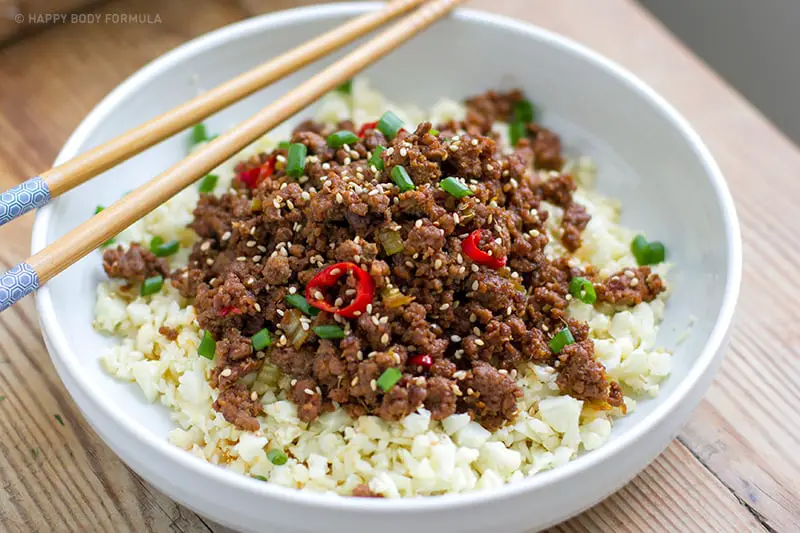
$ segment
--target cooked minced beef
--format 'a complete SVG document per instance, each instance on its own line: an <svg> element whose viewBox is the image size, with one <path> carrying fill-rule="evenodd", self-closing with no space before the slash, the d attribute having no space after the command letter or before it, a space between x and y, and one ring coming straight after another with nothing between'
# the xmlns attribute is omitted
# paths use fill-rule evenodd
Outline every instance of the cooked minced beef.
<svg viewBox="0 0 800 533"><path fill-rule="evenodd" d="M559 137L533 122L511 155L499 151L491 128L496 121L508 121L521 92L504 94L490 93L468 100L466 121L435 125L422 123L413 131L400 130L390 142L374 127L358 128L346 121L337 128L361 133L362 141L336 149L329 147L325 136L336 130L310 121L296 128L290 140L308 147L305 175L297 180L285 175L286 149L278 149L243 162L236 168L240 175L266 164L275 171L251 190L243 180L235 179L232 190L221 196L201 195L191 226L199 236L186 267L171 274L173 285L194 302L199 324L216 338L216 365L210 383L221 391L214 407L239 428L258 429L259 402L240 380L269 361L291 378L290 398L298 407L299 419L309 422L340 404L353 416L371 414L398 421L423 405L437 421L456 413L467 413L491 431L515 417L521 392L515 381L518 366L530 361L556 366L560 391L600 406L623 406L621 391L594 356L588 325L567 316L570 280L576 276L596 277L593 268L571 268L568 256L548 260L545 201L564 209L562 242L569 252L578 249L590 216L573 198L576 182L561 170L563 162ZM370 304L347 318L327 311L307 315L286 302L288 297L305 294L306 288L324 269L340 262L356 264L375 285ZM630 305L653 298L665 288L660 278L644 266L595 282L599 301ZM108 250L105 261L108 274L140 281L149 272L165 270L135 244L130 251ZM362 284L350 269L315 294L342 311L355 300ZM454 175L466 181L473 194L459 199L440 189L440 180ZM416 189L401 193L391 179L391 170L398 165L404 166ZM567 326L576 341L555 354L550 349L551 337ZM261 352L253 349L252 336L265 328L272 334L273 344ZM319 339L314 327L337 325L344 331L341 339ZM367 162L378 145L384 146L382 172ZM464 240L477 230L477 255L462 248ZM383 379L394 372L388 386Z"/></svg>
<svg viewBox="0 0 800 533"><path fill-rule="evenodd" d="M121 246L104 251L103 257L103 267L107 275L112 278L125 279L131 283L140 282L149 277L157 275L165 276L169 274L169 268L165 260L157 257L149 250L134 242L127 251Z"/></svg>

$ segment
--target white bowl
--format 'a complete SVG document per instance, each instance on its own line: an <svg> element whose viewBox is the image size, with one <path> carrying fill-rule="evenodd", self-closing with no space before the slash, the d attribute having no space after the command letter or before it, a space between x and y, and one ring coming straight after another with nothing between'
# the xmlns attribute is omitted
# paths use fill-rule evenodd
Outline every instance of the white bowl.
<svg viewBox="0 0 800 533"><path fill-rule="evenodd" d="M366 72L373 84L395 101L431 105L441 96L462 97L490 88L522 87L543 111L543 121L562 133L570 152L589 154L599 165L598 187L605 193L623 200L623 222L665 242L675 267L670 277L673 290L658 343L675 349L674 369L657 398L639 403L636 412L615 424L610 442L564 466L488 492L401 500L346 498L297 491L254 480L201 461L166 442L171 424L164 407L148 404L138 389L107 376L98 366L98 355L110 341L91 330L95 286L104 278L97 253L81 261L39 290L37 301L45 339L58 373L92 427L131 468L170 497L225 525L249 531L319 531L351 533L379 529L382 533L500 531L528 531L554 524L594 504L631 479L667 446L707 389L722 358L740 283L741 265L740 237L733 203L716 163L684 119L650 88L612 62L556 34L500 17L463 9L411 41ZM183 45L144 67L114 90L84 120L57 157L59 163L194 96L199 87L211 87L264 60L378 5L358 3L315 6L263 16L229 26ZM179 136L163 143L60 198L38 212L31 245L36 252L90 216L97 204L109 204L185 155L185 137ZM224 130L331 62L313 65L209 119L211 131ZM686 342L676 344L693 316L697 319Z"/></svg>

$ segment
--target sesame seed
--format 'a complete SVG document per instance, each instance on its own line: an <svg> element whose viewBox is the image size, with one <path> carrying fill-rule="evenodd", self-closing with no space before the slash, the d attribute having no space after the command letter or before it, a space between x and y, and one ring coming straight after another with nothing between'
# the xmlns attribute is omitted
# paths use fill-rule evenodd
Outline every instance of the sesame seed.
<svg viewBox="0 0 800 533"><path fill-rule="evenodd" d="M377 383L375 379L372 379L370 382L370 387L372 391L376 391L377 387Z"/></svg>
<svg viewBox="0 0 800 533"><path fill-rule="evenodd" d="M478 266L476 264L472 264L471 266L471 270L474 272L478 272L480 270Z"/></svg>
<svg viewBox="0 0 800 533"><path fill-rule="evenodd" d="M415 222L415 226L416 228L420 228L423 224L423 223L421 219L419 219Z"/></svg>
<svg viewBox="0 0 800 533"><path fill-rule="evenodd" d="M230 368L226 368L221 372L221 376L226 377L228 377L232 375L232 371Z"/></svg>
<svg viewBox="0 0 800 533"><path fill-rule="evenodd" d="M248 259L244 256L238 256L236 260L240 262L243 262L247 260Z"/></svg>
<svg viewBox="0 0 800 533"><path fill-rule="evenodd" d="M385 324L388 323L389 317L387 316L382 316L379 321L381 324Z"/></svg>
<svg viewBox="0 0 800 533"><path fill-rule="evenodd" d="M443 311L449 309L450 305L451 304L445 303L441 305L439 309Z"/></svg>
<svg viewBox="0 0 800 533"><path fill-rule="evenodd" d="M479 339L475 339L475 344L479 346L484 346L485 344L483 340Z"/></svg>
<svg viewBox="0 0 800 533"><path fill-rule="evenodd" d="M373 309L373 307L371 303L366 306L366 310L367 314L371 314Z"/></svg>
<svg viewBox="0 0 800 533"><path fill-rule="evenodd" d="M210 258L209 257L206 261L207 265L212 265L214 264L214 260Z"/></svg>
<svg viewBox="0 0 800 533"><path fill-rule="evenodd" d="M639 283L639 282L638 278L633 278L630 282L630 286L632 287L636 287Z"/></svg>
<svg viewBox="0 0 800 533"><path fill-rule="evenodd" d="M276 309L277 314L282 317L286 314L285 313L283 310L278 309L277 311Z"/></svg>
<svg viewBox="0 0 800 533"><path fill-rule="evenodd" d="M330 271L330 275L335 276L339 275L341 273L341 269L337 268L335 268Z"/></svg>
<svg viewBox="0 0 800 533"><path fill-rule="evenodd" d="M362 312L360 311L354 311L353 314L354 316L358 317L362 315Z"/></svg>
<svg viewBox="0 0 800 533"><path fill-rule="evenodd" d="M221 240L225 241L231 238L231 231L227 231L222 235Z"/></svg>
<svg viewBox="0 0 800 533"><path fill-rule="evenodd" d="M456 335L452 335L451 337L451 341L454 342L461 342L462 338L460 336Z"/></svg>
<svg viewBox="0 0 800 533"><path fill-rule="evenodd" d="M470 142L471 145L473 146L477 146L478 144L478 140L476 139L472 139Z"/></svg>
<svg viewBox="0 0 800 533"><path fill-rule="evenodd" d="M258 399L258 395L257 392L253 391L250 396L251 401L255 401Z"/></svg>
<svg viewBox="0 0 800 533"><path fill-rule="evenodd" d="M310 328L310 327L309 323L305 322L301 322L301 326L304 331L308 331Z"/></svg>
<svg viewBox="0 0 800 533"><path fill-rule="evenodd" d="M261 306L257 302L254 305L254 307L258 313L259 312L261 311Z"/></svg>
<svg viewBox="0 0 800 533"><path fill-rule="evenodd" d="M481 332L479 328L474 326L472 331L474 335L479 336L481 335Z"/></svg>
<svg viewBox="0 0 800 533"><path fill-rule="evenodd" d="M475 322L477 320L477 316L473 313L471 313L469 317L469 321L471 322Z"/></svg>
<svg viewBox="0 0 800 533"><path fill-rule="evenodd" d="M350 157L348 156L349 157L345 157L343 163L344 165L348 165L352 163L352 161Z"/></svg>
<svg viewBox="0 0 800 533"><path fill-rule="evenodd" d="M252 257L252 261L256 263L260 261L262 258L262 256L260 255L256 255Z"/></svg>
<svg viewBox="0 0 800 533"><path fill-rule="evenodd" d="M408 152L406 148L402 148L401 147L400 152L401 157L406 157L408 153Z"/></svg>
<svg viewBox="0 0 800 533"><path fill-rule="evenodd" d="M355 387L358 383L359 379L359 377L357 376L353 378L350 383L351 387Z"/></svg>
<svg viewBox="0 0 800 533"><path fill-rule="evenodd" d="M507 315L511 315L513 311L513 310L512 306L508 306L506 310L507 314Z"/></svg>
<svg viewBox="0 0 800 533"><path fill-rule="evenodd" d="M210 249L211 243L210 241L206 241L202 243L200 248L202 251L206 251Z"/></svg>
<svg viewBox="0 0 800 533"><path fill-rule="evenodd" d="M477 280L475 282L474 280L471 286L471 289L474 291L478 290L479 286L479 284Z"/></svg>
<svg viewBox="0 0 800 533"><path fill-rule="evenodd" d="M388 344L389 340L389 336L388 333L384 333L381 337L380 340L382 344Z"/></svg>
<svg viewBox="0 0 800 533"><path fill-rule="evenodd" d="M249 240L246 244L247 247L250 248L255 247L257 243L256 242L255 240Z"/></svg>
<svg viewBox="0 0 800 533"><path fill-rule="evenodd" d="M348 289L346 290L345 291L345 295L350 296L357 294L355 289Z"/></svg>
<svg viewBox="0 0 800 533"><path fill-rule="evenodd" d="M501 369L497 372L503 375L507 375L508 373L508 371L504 369Z"/></svg>
<svg viewBox="0 0 800 533"><path fill-rule="evenodd" d="M305 394L312 396L314 395L314 391L309 388L305 388L304 391Z"/></svg>
<svg viewBox="0 0 800 533"><path fill-rule="evenodd" d="M337 203L341 204L342 202L343 204L343 197L341 193L336 193L335 199Z"/></svg>
<svg viewBox="0 0 800 533"><path fill-rule="evenodd" d="M436 260L434 263L434 267L437 269L441 268L443 264L442 260L440 259L436 259Z"/></svg>
<svg viewBox="0 0 800 533"><path fill-rule="evenodd" d="M292 387L295 386L298 380L296 379L292 379L290 382L290 384Z"/></svg>
<svg viewBox="0 0 800 533"><path fill-rule="evenodd" d="M379 326L377 325L381 325L380 324L379 320L377 316L372 316L371 319L374 325Z"/></svg>
<svg viewBox="0 0 800 533"><path fill-rule="evenodd" d="M314 293L314 298L316 299L320 299L320 300L324 298L323 293L322 295L321 291L316 290Z"/></svg>
<svg viewBox="0 0 800 533"><path fill-rule="evenodd" d="M297 291L296 287L290 287L289 289L289 293L291 294L295 294Z"/></svg>

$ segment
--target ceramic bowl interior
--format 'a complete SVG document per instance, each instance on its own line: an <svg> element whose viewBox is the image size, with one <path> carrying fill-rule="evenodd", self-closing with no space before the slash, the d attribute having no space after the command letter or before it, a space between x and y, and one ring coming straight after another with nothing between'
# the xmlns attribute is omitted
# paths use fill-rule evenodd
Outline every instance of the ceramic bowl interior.
<svg viewBox="0 0 800 533"><path fill-rule="evenodd" d="M547 473L494 492L547 486L549 476L578 474L584 463L604 459L622 451L662 418L712 363L728 324L738 287L739 265L738 231L730 197L713 161L684 121L650 89L608 61L556 35L502 18L464 11L430 29L363 73L393 101L429 106L444 96L458 99L489 89L522 88L536 104L542 121L563 136L568 153L592 156L599 168L598 187L604 194L619 198L624 206L623 223L665 243L674 267L669 278L673 290L658 343L674 350L674 367L657 398L640 402L635 413L616 422L608 447L581 457L562 472ZM341 23L370 5L345 5L310 8L246 21L200 38L154 61L119 87L87 117L58 157L61 162L193 97L200 90L214 86L266 59ZM114 341L96 333L91 326L96 285L104 279L99 253L93 253L48 283L37 295L41 319L59 372L121 426L132 428L154 455L174 454L165 438L172 425L164 407L147 403L136 386L119 382L105 374L97 363L100 352ZM38 250L91 216L97 204L108 205L186 155L185 134L166 141L63 196L38 213L32 247ZM337 54L286 78L207 120L211 131L224 131L342 55ZM309 501L319 497L276 487L264 489L248 484L247 488ZM677 343L692 319L695 323L687 340ZM224 472L219 479L231 484L236 474ZM380 505L421 505L407 502L385 502ZM441 505L457 500L440 497ZM309 109L295 120L314 113Z"/></svg>

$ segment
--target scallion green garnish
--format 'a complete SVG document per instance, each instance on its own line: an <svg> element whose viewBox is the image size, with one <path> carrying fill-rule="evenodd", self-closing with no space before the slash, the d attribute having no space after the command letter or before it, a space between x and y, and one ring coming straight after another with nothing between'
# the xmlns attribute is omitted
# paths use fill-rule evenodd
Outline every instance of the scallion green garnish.
<svg viewBox="0 0 800 533"><path fill-rule="evenodd" d="M530 101L523 99L513 103L512 116L513 121L526 123L533 122L535 114L533 105Z"/></svg>
<svg viewBox="0 0 800 533"><path fill-rule="evenodd" d="M98 205L95 210L95 214L98 214L105 209L105 207L101 205Z"/></svg>
<svg viewBox="0 0 800 533"><path fill-rule="evenodd" d="M190 131L190 147L193 147L201 143L209 141L209 136L205 124L199 123L193 127Z"/></svg>
<svg viewBox="0 0 800 533"><path fill-rule="evenodd" d="M141 296L146 296L151 295L157 293L162 289L163 285L164 279L161 275L157 275L148 278L143 281L141 287L140 292Z"/></svg>
<svg viewBox="0 0 800 533"><path fill-rule="evenodd" d="M205 331L202 339L198 348L198 355L210 360L214 359L216 347L216 342L213 337L209 331Z"/></svg>
<svg viewBox="0 0 800 533"><path fill-rule="evenodd" d="M165 243L161 237L155 236L150 243L150 251L158 257L167 257L176 253L180 247L179 241L175 240L171 240Z"/></svg>
<svg viewBox="0 0 800 533"><path fill-rule="evenodd" d="M285 300L287 303L298 309L307 315L311 316L315 316L319 313L319 309L310 305L304 296L300 294L295 293L286 295Z"/></svg>
<svg viewBox="0 0 800 533"><path fill-rule="evenodd" d="M289 141L282 141L278 143L277 148L280 149L284 150L288 150L291 144Z"/></svg>
<svg viewBox="0 0 800 533"><path fill-rule="evenodd" d="M333 133L328 136L326 140L328 145L333 148L339 148L347 144L348 145L359 142L359 137L353 132L345 130L341 130Z"/></svg>
<svg viewBox="0 0 800 533"><path fill-rule="evenodd" d="M430 134L434 136L438 136L440 132L438 129L432 128L433 129L429 130L429 134Z"/></svg>
<svg viewBox="0 0 800 533"><path fill-rule="evenodd" d="M252 478L253 478L260 481L266 482L267 480L267 478L261 475L253 475Z"/></svg>
<svg viewBox="0 0 800 533"><path fill-rule="evenodd" d="M204 193L211 193L215 188L217 184L218 180L218 176L213 174L208 174L200 181L199 192Z"/></svg>
<svg viewBox="0 0 800 533"><path fill-rule="evenodd" d="M103 244L100 246L104 248L112 245L116 243L116 242L115 238L111 238L103 243Z"/></svg>
<svg viewBox="0 0 800 533"><path fill-rule="evenodd" d="M447 177L439 183L440 188L456 198L462 198L466 196L474 194L463 181L455 177Z"/></svg>
<svg viewBox="0 0 800 533"><path fill-rule="evenodd" d="M509 139L512 146L516 146L518 142L522 139L526 137L527 131L527 124L523 122L516 121L509 124Z"/></svg>
<svg viewBox="0 0 800 533"><path fill-rule="evenodd" d="M631 244L631 250L639 265L650 265L660 263L665 260L666 253L664 245L658 241L648 242L646 238L642 235L637 235L633 240Z"/></svg>
<svg viewBox="0 0 800 533"><path fill-rule="evenodd" d="M375 147L373 151L371 156L368 161L369 165L373 166L379 170L384 170L384 162L380 155L387 149L380 145Z"/></svg>
<svg viewBox="0 0 800 533"><path fill-rule="evenodd" d="M574 297L587 304L594 304L597 298L594 287L591 281L582 277L575 277L570 281L569 290Z"/></svg>
<svg viewBox="0 0 800 533"><path fill-rule="evenodd" d="M287 175L294 178L298 178L302 176L304 172L306 162L307 148L304 144L297 143L293 143L289 145L286 168L285 170Z"/></svg>
<svg viewBox="0 0 800 533"><path fill-rule="evenodd" d="M385 392L389 391L402 377L402 373L399 369L395 368L387 368L381 375L377 380L377 385Z"/></svg>
<svg viewBox="0 0 800 533"><path fill-rule="evenodd" d="M552 339L549 342L549 346L551 350L555 355L561 352L565 346L572 344L575 342L574 338L571 333L568 327L564 327L564 328L554 335Z"/></svg>
<svg viewBox="0 0 800 533"><path fill-rule="evenodd" d="M377 123L377 129L383 133L389 140L393 139L404 125L403 121L396 115L390 111L386 111Z"/></svg>
<svg viewBox="0 0 800 533"><path fill-rule="evenodd" d="M413 190L416 188L408 173L404 167L400 165L397 165L391 169L391 175L392 179L402 193Z"/></svg>
<svg viewBox="0 0 800 533"><path fill-rule="evenodd" d="M260 351L268 347L272 344L272 340L269 331L265 328L255 334L251 339L253 348L257 351Z"/></svg>
<svg viewBox="0 0 800 533"><path fill-rule="evenodd" d="M352 79L345 82L336 89L336 91L345 94L351 94L352 90L352 85L353 81Z"/></svg>
<svg viewBox="0 0 800 533"><path fill-rule="evenodd" d="M54 416L61 426L65 426L65 425L62 418L59 414L55 414Z"/></svg>
<svg viewBox="0 0 800 533"><path fill-rule="evenodd" d="M275 465L280 466L285 464L288 460L287 455L283 451L275 449L270 449L267 453L268 459Z"/></svg>
<svg viewBox="0 0 800 533"><path fill-rule="evenodd" d="M321 325L313 328L313 330L317 336L323 339L343 339L345 335L343 330L340 326L334 325Z"/></svg>

